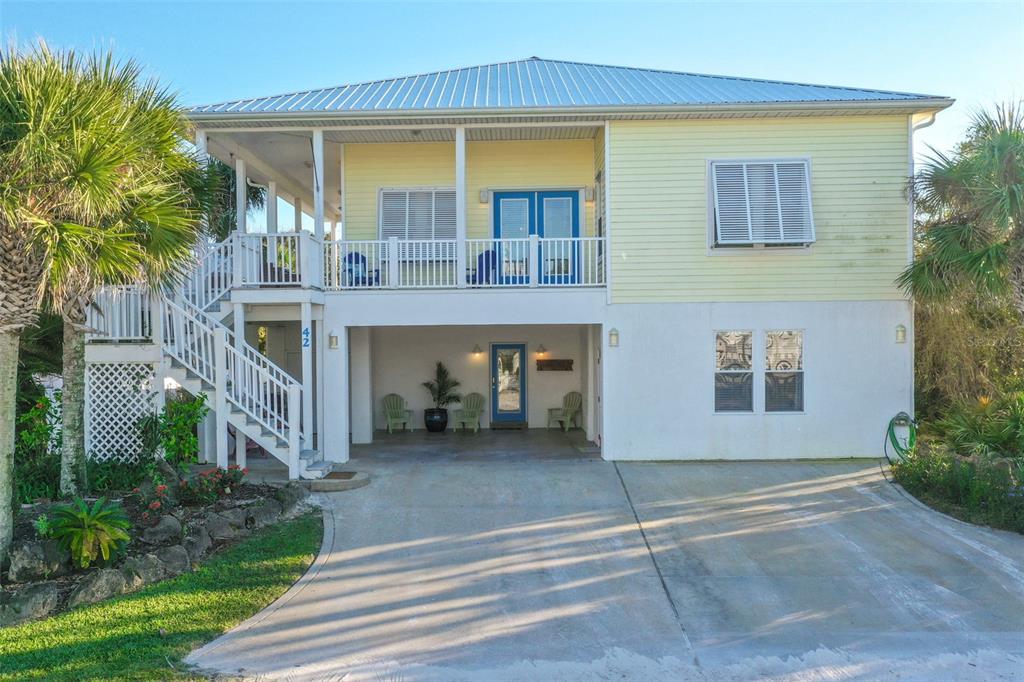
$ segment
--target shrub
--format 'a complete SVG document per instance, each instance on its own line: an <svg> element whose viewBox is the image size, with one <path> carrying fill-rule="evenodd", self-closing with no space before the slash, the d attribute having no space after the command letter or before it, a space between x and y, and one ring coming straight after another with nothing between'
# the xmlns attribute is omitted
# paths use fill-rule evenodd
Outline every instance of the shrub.
<svg viewBox="0 0 1024 682"><path fill-rule="evenodd" d="M157 480L158 481L147 481L131 490L131 494L135 497L141 510L141 518L144 524L154 525L164 515L170 512L177 504L177 500L171 496L169 486Z"/></svg>
<svg viewBox="0 0 1024 682"><path fill-rule="evenodd" d="M52 532L52 525L47 514L42 514L33 521L33 526L39 538L47 538L51 536Z"/></svg>
<svg viewBox="0 0 1024 682"><path fill-rule="evenodd" d="M950 408L946 416L934 422L934 427L937 437L960 454L970 456L976 455L990 457L1016 457L1024 453L1024 393L1011 393L995 399L984 398L971 402L960 402Z"/></svg>
<svg viewBox="0 0 1024 682"><path fill-rule="evenodd" d="M144 419L139 424L140 431L144 444L154 443L154 430L164 454L165 459L174 466L180 468L198 460L198 445L197 428L209 411L204 394L194 399L181 399L169 400L156 419L156 424Z"/></svg>
<svg viewBox="0 0 1024 682"><path fill-rule="evenodd" d="M144 455L138 462L130 463L121 462L115 459L105 461L87 460L87 471L88 489L93 492L114 492L127 491L139 486L151 472L153 462Z"/></svg>
<svg viewBox="0 0 1024 682"><path fill-rule="evenodd" d="M130 540L127 530L131 524L120 505L107 502L106 498L100 498L90 507L82 498L75 498L71 504L61 505L53 510L54 519L52 524L51 535L70 551L73 562L82 568L86 568L102 556L102 561L109 561L112 554L120 550Z"/></svg>
<svg viewBox="0 0 1024 682"><path fill-rule="evenodd" d="M237 490L248 470L231 464L227 469L215 468L203 471L193 477L181 480L179 484L178 496L183 504L208 504L219 498L228 496Z"/></svg>
<svg viewBox="0 0 1024 682"><path fill-rule="evenodd" d="M43 396L17 420L17 437L14 456L15 472L15 500L22 503L30 503L40 498L51 499L59 497L60 457L61 439L58 425L60 421L60 396L58 392L55 401Z"/></svg>

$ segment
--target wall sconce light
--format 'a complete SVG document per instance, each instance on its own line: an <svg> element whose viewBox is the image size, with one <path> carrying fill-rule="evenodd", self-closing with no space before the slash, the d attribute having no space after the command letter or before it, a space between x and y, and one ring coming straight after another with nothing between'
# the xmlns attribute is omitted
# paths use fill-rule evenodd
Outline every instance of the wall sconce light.
<svg viewBox="0 0 1024 682"><path fill-rule="evenodd" d="M613 328L609 331L608 338L608 343L610 347L618 347L620 338L619 337L619 332L617 328Z"/></svg>
<svg viewBox="0 0 1024 682"><path fill-rule="evenodd" d="M490 191L486 188L480 190L479 195L479 201L481 204L485 204L489 203L489 197Z"/></svg>
<svg viewBox="0 0 1024 682"><path fill-rule="evenodd" d="M547 350L543 344L539 344L536 350L537 355L541 356L546 354Z"/></svg>
<svg viewBox="0 0 1024 682"><path fill-rule="evenodd" d="M330 349L334 350L338 349L339 345L339 338L337 334L334 330L330 330L328 337L328 344Z"/></svg>
<svg viewBox="0 0 1024 682"><path fill-rule="evenodd" d="M906 343L907 329L905 325L901 324L896 326L896 343L901 344Z"/></svg>
<svg viewBox="0 0 1024 682"><path fill-rule="evenodd" d="M483 352L479 344L475 344L472 350L472 354L475 356L479 356Z"/></svg>
<svg viewBox="0 0 1024 682"><path fill-rule="evenodd" d="M584 192L585 202L592 203L595 199L595 188L592 186L585 186Z"/></svg>

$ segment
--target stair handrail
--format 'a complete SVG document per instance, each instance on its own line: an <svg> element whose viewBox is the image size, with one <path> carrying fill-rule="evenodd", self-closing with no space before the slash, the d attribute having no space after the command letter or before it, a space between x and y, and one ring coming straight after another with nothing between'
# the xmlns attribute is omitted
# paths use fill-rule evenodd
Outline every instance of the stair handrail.
<svg viewBox="0 0 1024 682"><path fill-rule="evenodd" d="M303 439L300 410L293 410L294 395L301 396L301 385L285 373L286 380L279 376L283 371L246 344L241 350L229 341L224 326L186 301L176 302L165 297L161 298L161 313L164 324L161 345L164 351L190 371L216 389L223 385L225 400L274 436L289 444L289 461L298 457L297 445ZM226 380L219 383L217 373L218 364L224 367ZM263 362L251 357L254 352ZM218 337L223 338L224 343L217 343ZM223 354L223 363L216 355ZM290 468L298 465L288 461Z"/></svg>
<svg viewBox="0 0 1024 682"><path fill-rule="evenodd" d="M233 274L234 246L232 237L221 242L212 244L197 258L196 265L188 275L185 298L189 299L196 307L205 312L209 307L223 299L231 289Z"/></svg>

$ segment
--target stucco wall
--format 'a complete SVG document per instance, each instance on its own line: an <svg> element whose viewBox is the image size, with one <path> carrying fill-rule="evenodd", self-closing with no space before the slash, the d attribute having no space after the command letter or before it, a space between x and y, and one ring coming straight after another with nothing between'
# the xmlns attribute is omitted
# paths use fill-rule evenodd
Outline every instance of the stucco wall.
<svg viewBox="0 0 1024 682"><path fill-rule="evenodd" d="M375 425L377 429L385 428L381 412L381 400L387 393L398 393L406 399L413 413L413 428L423 429L423 410L431 406L429 393L420 384L433 377L435 363L440 360L445 363L453 376L462 382L461 393L478 392L486 397L486 414L482 424L488 426L490 409L489 348L491 343L526 343L528 352L527 373L527 396L528 420L531 428L545 428L548 408L559 406L565 393L582 390L585 367L580 326L503 326L483 327L467 326L463 327L377 327L372 330L372 387ZM546 358L570 359L574 361L573 371L536 371L536 347L542 343L547 350ZM476 344L484 351L477 356L471 352Z"/></svg>
<svg viewBox="0 0 1024 682"><path fill-rule="evenodd" d="M603 335L603 455L610 459L645 460L672 459L760 459L882 456L881 445L889 419L900 411L912 412L912 316L909 302L801 302L610 305ZM715 331L754 331L754 369L764 365L762 334L765 330L804 330L805 406L804 413L714 413ZM763 375L754 373L754 405L763 404ZM608 348L608 328L619 330L620 346ZM896 326L906 325L908 342L896 343Z"/></svg>

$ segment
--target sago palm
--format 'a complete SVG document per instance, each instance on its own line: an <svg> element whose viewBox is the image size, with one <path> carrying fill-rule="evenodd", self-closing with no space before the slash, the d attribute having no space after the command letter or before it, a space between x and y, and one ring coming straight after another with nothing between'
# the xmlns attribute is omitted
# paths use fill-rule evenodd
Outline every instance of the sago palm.
<svg viewBox="0 0 1024 682"><path fill-rule="evenodd" d="M140 69L132 62L117 63L110 55L80 58L73 53L55 54L42 45L28 51L10 47L0 53L0 249L4 255L0 262L0 560L10 541L15 369L20 331L33 323L44 301L65 316L64 440L66 449L62 472L62 490L73 487L72 461L81 458L84 360L83 323L91 292L98 284L131 281L144 274L154 285L172 278L189 259L199 230L200 198L206 182L200 165L181 143L188 124L172 96L141 76Z"/></svg>
<svg viewBox="0 0 1024 682"><path fill-rule="evenodd" d="M907 292L922 300L944 300L961 290L975 291L985 294L1009 291L1019 314L1024 317L1024 161L1024 114L1019 105L1010 104L975 114L965 141L950 155L934 153L913 180L912 185L918 211L925 217L919 222L916 260L899 276L898 283Z"/></svg>

